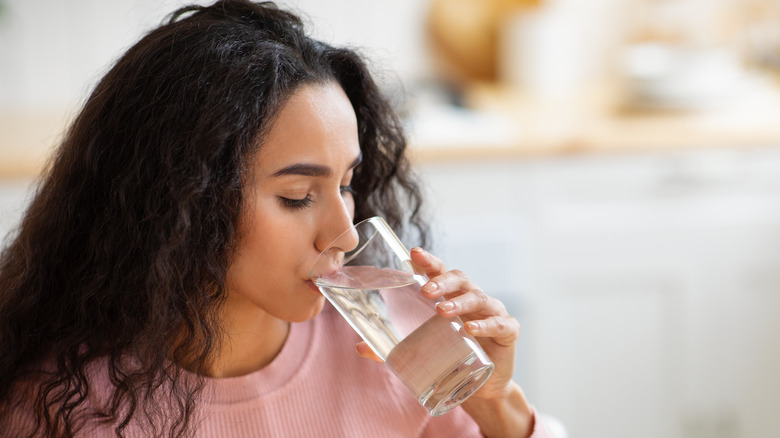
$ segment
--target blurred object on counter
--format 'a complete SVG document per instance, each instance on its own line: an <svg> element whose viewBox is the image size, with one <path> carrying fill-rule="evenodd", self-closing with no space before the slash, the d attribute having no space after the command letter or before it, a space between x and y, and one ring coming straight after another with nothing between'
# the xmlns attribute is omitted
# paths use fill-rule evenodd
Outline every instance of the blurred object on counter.
<svg viewBox="0 0 780 438"><path fill-rule="evenodd" d="M700 110L727 109L736 105L760 105L764 98L776 94L773 85L749 68L745 52L746 18L755 5L766 1L751 0L744 2L729 0L639 0L632 29L618 61L618 77L623 93L622 110Z"/></svg>
<svg viewBox="0 0 780 438"><path fill-rule="evenodd" d="M505 18L501 34L500 74L502 83L510 87L523 89L545 100L567 100L598 84L602 84L614 76L612 64L615 52L624 40L630 26L633 12L633 0L548 0L534 10L517 12Z"/></svg>
<svg viewBox="0 0 780 438"><path fill-rule="evenodd" d="M458 84L464 84L477 81L495 82L498 78L500 28L505 19L519 10L528 9L539 6L542 0L433 0L428 14L427 27L433 51L445 80Z"/></svg>
<svg viewBox="0 0 780 438"><path fill-rule="evenodd" d="M443 83L430 82L422 83L412 91L410 104L402 115L410 141L414 148L483 148L506 148L514 144L521 134L520 123L504 111L487 108L474 108L473 102L467 102L463 91Z"/></svg>
<svg viewBox="0 0 780 438"><path fill-rule="evenodd" d="M629 36L629 43L653 42L696 47L733 46L738 42L742 26L740 15L744 0L634 0L634 18L633 29Z"/></svg>
<svg viewBox="0 0 780 438"><path fill-rule="evenodd" d="M696 48L670 44L650 43L642 43L626 47L624 67L626 103L629 107L655 109L702 109L718 107L731 104L750 93L751 81L736 53L725 48Z"/></svg>
<svg viewBox="0 0 780 438"><path fill-rule="evenodd" d="M407 127L412 144L416 147L443 148L510 148L521 136L521 128L519 123L505 113L500 112L441 105L422 107L415 113L415 117L407 122Z"/></svg>
<svg viewBox="0 0 780 438"><path fill-rule="evenodd" d="M746 60L750 66L771 72L775 74L780 74L780 3L776 0L746 0L743 11L745 52Z"/></svg>

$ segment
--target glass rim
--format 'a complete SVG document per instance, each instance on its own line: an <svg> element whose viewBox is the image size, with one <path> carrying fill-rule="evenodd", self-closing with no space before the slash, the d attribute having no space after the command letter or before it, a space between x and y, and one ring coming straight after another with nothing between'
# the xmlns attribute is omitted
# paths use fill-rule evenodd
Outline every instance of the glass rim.
<svg viewBox="0 0 780 438"><path fill-rule="evenodd" d="M315 259L309 272L309 278L313 279L321 276L313 274L321 257L326 257L326 253L346 234L361 227L365 227L367 223L371 223L374 227L373 232L365 238L360 238L360 234L358 231L359 244L356 248L349 251L344 251L344 258L341 263L342 267L346 265L353 260L367 248L369 244L378 234L382 236L396 254L404 254L409 261L411 257L409 251L400 240L385 219L380 216L371 216L353 224L330 242L324 250L319 253Z"/></svg>

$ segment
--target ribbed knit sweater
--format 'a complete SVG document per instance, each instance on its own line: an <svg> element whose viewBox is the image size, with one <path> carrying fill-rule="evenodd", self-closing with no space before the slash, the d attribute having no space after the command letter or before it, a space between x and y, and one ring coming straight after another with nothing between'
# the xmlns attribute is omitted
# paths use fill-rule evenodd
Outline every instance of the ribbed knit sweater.
<svg viewBox="0 0 780 438"><path fill-rule="evenodd" d="M240 377L209 379L200 398L194 433L197 437L364 437L376 438L387 437L481 437L479 429L469 415L460 407L440 417L432 417L384 365L359 357L355 351L355 345L360 339L331 306L327 304L322 313L310 321L291 324L289 335L282 349L270 364L258 371ZM112 425L89 425L76 436L91 437L115 437ZM150 434L134 422L127 427L125 436L142 437ZM538 426L532 438L544 438L548 434ZM93 376L93 383L104 380ZM104 375L104 368L94 374Z"/></svg>

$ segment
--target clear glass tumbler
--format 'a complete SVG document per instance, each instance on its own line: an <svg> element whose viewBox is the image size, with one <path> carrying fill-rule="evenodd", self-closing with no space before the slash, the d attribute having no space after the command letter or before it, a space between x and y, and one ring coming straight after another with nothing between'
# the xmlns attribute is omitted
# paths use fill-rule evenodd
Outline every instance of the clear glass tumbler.
<svg viewBox="0 0 780 438"><path fill-rule="evenodd" d="M385 221L379 217L373 217L360 222L346 231L318 256L311 271L312 280L323 294L428 411L433 416L442 415L460 404L481 387L494 371L494 365L474 337L467 333L460 318L445 318L437 314L434 306L442 299L434 300L426 299L419 288L429 280L425 275L415 272L408 251Z"/></svg>

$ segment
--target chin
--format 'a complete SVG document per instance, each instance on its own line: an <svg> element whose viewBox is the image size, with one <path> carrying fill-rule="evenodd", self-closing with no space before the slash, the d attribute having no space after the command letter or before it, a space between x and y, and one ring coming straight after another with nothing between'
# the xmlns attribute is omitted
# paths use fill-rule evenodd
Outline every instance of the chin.
<svg viewBox="0 0 780 438"><path fill-rule="evenodd" d="M308 304L307 308L305 309L302 308L288 321L293 322L303 322L315 318L319 314L320 314L324 306L325 299L324 296L320 296L313 302ZM305 312L306 309L308 312Z"/></svg>

